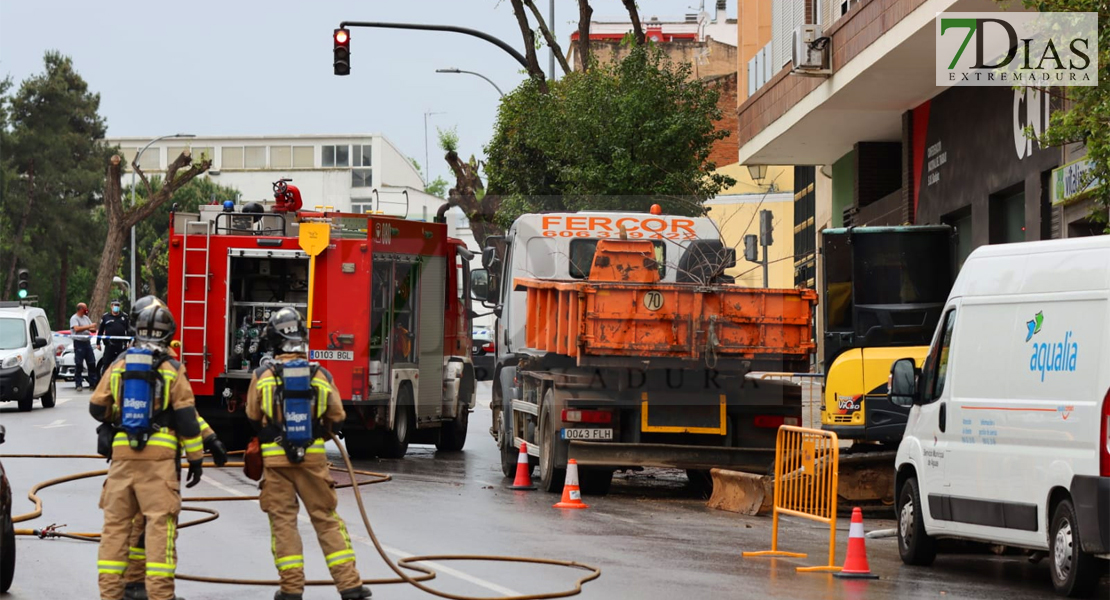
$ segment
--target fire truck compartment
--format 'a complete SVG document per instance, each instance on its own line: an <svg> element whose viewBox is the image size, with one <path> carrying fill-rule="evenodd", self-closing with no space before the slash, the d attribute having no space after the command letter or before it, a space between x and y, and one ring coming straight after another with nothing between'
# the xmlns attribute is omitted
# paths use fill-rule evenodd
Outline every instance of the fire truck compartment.
<svg viewBox="0 0 1110 600"><path fill-rule="evenodd" d="M227 333L227 363L225 367L227 374L238 372L249 373L259 367L266 348L262 338L265 326L272 312L288 306L296 308L302 315L306 315L308 295L308 259L306 253L295 250L267 250L232 248L228 250L229 269L228 302L229 327Z"/></svg>

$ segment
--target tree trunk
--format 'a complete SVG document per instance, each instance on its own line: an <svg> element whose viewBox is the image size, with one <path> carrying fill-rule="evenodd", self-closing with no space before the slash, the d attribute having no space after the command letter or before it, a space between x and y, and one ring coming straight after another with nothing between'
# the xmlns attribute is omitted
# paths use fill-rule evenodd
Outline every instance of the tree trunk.
<svg viewBox="0 0 1110 600"><path fill-rule="evenodd" d="M123 248L128 238L129 229L109 226L97 273L108 273L109 277L105 278L98 275L92 294L91 300L88 304L90 314L95 315L103 314L106 307L114 274L118 271Z"/></svg>
<svg viewBox="0 0 1110 600"><path fill-rule="evenodd" d="M33 206L35 197L34 161L29 162L28 177L28 201L23 216L21 217L20 224L14 238L13 250L8 271L8 275L5 281L4 298L10 298L12 294L12 288L15 280L18 257L20 252L14 251L15 247L22 245L22 242Z"/></svg>
<svg viewBox="0 0 1110 600"><path fill-rule="evenodd" d="M632 22L634 36L637 45L643 45L645 42L645 36L639 16L635 0L622 0L624 5L628 11Z"/></svg>
<svg viewBox="0 0 1110 600"><path fill-rule="evenodd" d="M585 72L589 69L591 51L589 38L591 22L593 10L589 3L589 0L579 0L579 6L580 12L578 32L579 36L577 58L577 67L581 72Z"/></svg>
<svg viewBox="0 0 1110 600"><path fill-rule="evenodd" d="M56 309L55 324L69 324L66 318L67 310L67 300L69 263L68 256L69 248L66 244L62 249L60 264L60 275L56 301Z"/></svg>
<svg viewBox="0 0 1110 600"><path fill-rule="evenodd" d="M537 21L540 30L546 42L551 49L564 74L569 73L571 69L570 68L555 37L551 32L541 13L534 3L534 0L523 0Z"/></svg>
<svg viewBox="0 0 1110 600"><path fill-rule="evenodd" d="M523 38L528 72L530 76L538 82L541 92L546 94L548 90L546 82L546 76L537 59L535 38L526 14L523 4L523 0L510 0Z"/></svg>
<svg viewBox="0 0 1110 600"><path fill-rule="evenodd" d="M456 185L448 192L448 203L462 209L470 221L471 229L478 245L482 246L487 236L503 234L503 229L494 221L500 205L500 196L488 192L479 202L476 194L484 188L478 173L478 163L470 161L463 161L456 152L451 151L446 154L445 158L456 178Z"/></svg>

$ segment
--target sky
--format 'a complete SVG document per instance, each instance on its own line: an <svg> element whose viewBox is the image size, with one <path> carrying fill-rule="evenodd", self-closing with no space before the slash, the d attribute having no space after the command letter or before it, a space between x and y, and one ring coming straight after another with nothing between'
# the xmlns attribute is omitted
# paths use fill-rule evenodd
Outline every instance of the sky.
<svg viewBox="0 0 1110 600"><path fill-rule="evenodd" d="M425 112L429 112L427 142L433 180L438 175L452 179L436 145L436 127L457 128L462 156L479 155L491 136L499 97L495 89L480 78L463 74L436 74L437 67L479 71L507 93L525 79L520 65L505 52L481 39L450 33L355 28L351 34L351 76L333 76L331 34L342 20L409 22L454 25L480 29L524 50L509 0L415 0L395 1L191 0L185 3L152 2L116 4L71 0L40 2L0 0L0 77L9 76L17 83L42 70L43 53L52 49L69 56L92 90L101 94L101 113L108 123L108 136L156 136L179 132L200 135L382 134L408 155L425 165ZM675 16L696 11L702 0L638 0L642 18ZM555 32L565 51L577 21L577 0L555 0ZM627 15L620 0L593 0L594 19ZM536 0L547 18L549 0ZM729 17L736 16L736 0L729 0ZM548 62L546 47L539 56L546 70ZM715 2L705 2L710 13Z"/></svg>

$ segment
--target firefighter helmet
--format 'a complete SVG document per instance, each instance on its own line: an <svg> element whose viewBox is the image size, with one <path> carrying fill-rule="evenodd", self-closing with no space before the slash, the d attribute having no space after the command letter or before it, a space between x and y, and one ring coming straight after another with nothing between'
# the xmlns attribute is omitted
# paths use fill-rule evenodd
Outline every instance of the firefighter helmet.
<svg viewBox="0 0 1110 600"><path fill-rule="evenodd" d="M176 330L176 324L170 310L159 300L155 300L139 310L133 325L137 342L154 344L164 346L170 342Z"/></svg>
<svg viewBox="0 0 1110 600"><path fill-rule="evenodd" d="M139 314L146 308L155 305L166 307L165 303L160 299L153 295L147 295L135 301L131 307L129 315L129 322L134 335L134 330Z"/></svg>
<svg viewBox="0 0 1110 600"><path fill-rule="evenodd" d="M301 314L296 309L289 307L284 307L271 314L266 326L264 337L275 349L280 348L289 343L300 344L307 342L308 332Z"/></svg>

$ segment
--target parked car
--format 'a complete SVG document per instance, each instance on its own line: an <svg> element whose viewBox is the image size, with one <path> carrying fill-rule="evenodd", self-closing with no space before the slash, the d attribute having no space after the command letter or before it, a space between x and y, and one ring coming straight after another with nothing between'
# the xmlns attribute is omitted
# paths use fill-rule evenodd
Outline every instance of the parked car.
<svg viewBox="0 0 1110 600"><path fill-rule="evenodd" d="M35 398L39 398L44 408L50 408L55 405L56 395L55 385L56 361L53 338L45 312L40 307L24 306L14 302L0 303L0 401L16 401L20 411L31 411Z"/></svg>
<svg viewBox="0 0 1110 600"><path fill-rule="evenodd" d="M16 557L16 547L14 526L11 513L12 505L12 497L11 488L2 464L0 464L0 593L8 592L13 580ZM0 425L0 444L3 444L6 431L3 425Z"/></svg>
<svg viewBox="0 0 1110 600"><path fill-rule="evenodd" d="M70 332L68 330L56 333L64 335L68 341L66 346L59 355L58 364L59 376L66 381L73 381L75 377L75 361L72 340L69 336ZM101 362L103 355L103 348L96 347L97 336L91 334L90 341L93 346L94 356L98 370L100 370Z"/></svg>
<svg viewBox="0 0 1110 600"><path fill-rule="evenodd" d="M494 330L484 329L472 330L472 359L475 371L475 380L484 381L492 379L495 356Z"/></svg>
<svg viewBox="0 0 1110 600"><path fill-rule="evenodd" d="M895 462L899 551L906 565L931 565L937 553L936 538L956 538L1026 549L1036 557L1046 557L1056 593L1071 597L1089 596L1110 569L1110 371L1106 367L1110 349L1110 235L1071 239L984 246L971 253L960 272L944 308L928 354L919 372L910 357L895 361L888 384L891 403L911 409Z"/></svg>

